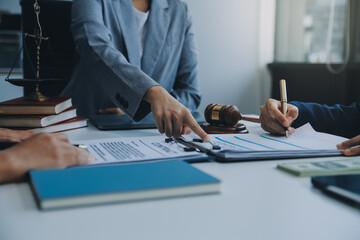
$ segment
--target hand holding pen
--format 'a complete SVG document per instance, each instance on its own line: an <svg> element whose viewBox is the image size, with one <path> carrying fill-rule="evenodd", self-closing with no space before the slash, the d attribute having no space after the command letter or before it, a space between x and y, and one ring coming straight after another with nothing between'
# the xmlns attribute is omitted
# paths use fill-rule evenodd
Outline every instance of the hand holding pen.
<svg viewBox="0 0 360 240"><path fill-rule="evenodd" d="M274 99L268 99L265 105L262 105L260 109L261 109L260 120L262 128L266 131L274 134L281 135L287 135L285 134L291 135L295 130L291 127L291 123L297 118L298 114L298 108L291 104L287 104L286 93L286 89L284 94L282 94L282 102Z"/></svg>

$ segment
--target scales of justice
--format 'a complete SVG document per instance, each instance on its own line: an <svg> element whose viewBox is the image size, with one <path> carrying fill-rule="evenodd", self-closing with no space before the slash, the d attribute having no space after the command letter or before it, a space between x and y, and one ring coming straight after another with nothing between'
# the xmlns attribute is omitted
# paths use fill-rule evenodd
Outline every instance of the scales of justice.
<svg viewBox="0 0 360 240"><path fill-rule="evenodd" d="M65 81L65 79L40 79L40 52L43 41L48 41L51 39L48 37L44 37L42 31L42 27L41 27L39 15L40 15L40 5L38 4L38 0L36 0L33 6L36 19L36 23L33 34L24 33L24 38L22 46L18 53L16 58L5 80L6 81L14 85L19 86L25 87L25 86L34 88L34 91L28 95L24 96L24 99L28 101L43 101L49 99L49 97L45 96L40 92L39 88L40 84L57 84L61 83ZM29 79L30 78L24 79L10 79L10 75L11 75L15 65L19 59L21 53L24 48L24 59L26 56L31 65L35 78ZM28 39L34 40L36 47L36 65L34 64L29 52L26 44Z"/></svg>

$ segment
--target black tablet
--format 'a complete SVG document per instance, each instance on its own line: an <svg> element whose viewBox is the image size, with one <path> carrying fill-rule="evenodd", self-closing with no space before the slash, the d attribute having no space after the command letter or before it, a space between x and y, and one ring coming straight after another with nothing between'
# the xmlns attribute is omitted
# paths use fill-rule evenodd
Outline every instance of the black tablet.
<svg viewBox="0 0 360 240"><path fill-rule="evenodd" d="M333 176L317 177L313 177L311 180L314 187L319 189L327 195L337 198L337 199L352 205L360 209L360 174L355 175L343 175Z"/></svg>
<svg viewBox="0 0 360 240"><path fill-rule="evenodd" d="M152 114L148 114L145 118L138 122L133 121L131 118L126 115L105 114L105 115L96 114L90 115L88 117L91 123L95 126L100 130L118 130L141 129L148 129L157 128ZM204 123L205 121L204 117L198 112L192 112L192 114L198 123Z"/></svg>

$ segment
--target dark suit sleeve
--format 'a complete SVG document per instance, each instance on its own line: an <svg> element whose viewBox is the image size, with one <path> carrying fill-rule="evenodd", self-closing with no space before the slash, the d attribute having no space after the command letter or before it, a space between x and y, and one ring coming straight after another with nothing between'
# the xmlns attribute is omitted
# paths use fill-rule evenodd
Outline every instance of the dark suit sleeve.
<svg viewBox="0 0 360 240"><path fill-rule="evenodd" d="M192 111L196 110L200 103L201 95L199 91L198 80L198 55L197 48L195 43L194 30L191 15L186 5L185 4L187 13L187 27L185 32L185 36L183 48L181 52L181 55L175 83L173 88L174 90L169 93L185 106Z"/></svg>
<svg viewBox="0 0 360 240"><path fill-rule="evenodd" d="M337 105L331 106L323 105L315 103L306 103L294 101L289 103L298 107L299 111L299 115L297 119L293 122L292 126L296 128L308 123L317 131L324 132L345 137L350 138L354 137L360 133L360 107L359 103L354 103L348 106L342 105Z"/></svg>
<svg viewBox="0 0 360 240"><path fill-rule="evenodd" d="M142 100L143 96L150 87L158 85L155 81L148 76L137 67L129 63L125 56L115 48L112 39L111 33L104 23L103 16L102 2L99 0L74 0L72 8L72 31L75 43L76 49L81 58L86 59L88 68L87 71L91 71L92 75L110 98L117 105L135 120L139 120L145 116L150 112L150 105L146 103Z"/></svg>

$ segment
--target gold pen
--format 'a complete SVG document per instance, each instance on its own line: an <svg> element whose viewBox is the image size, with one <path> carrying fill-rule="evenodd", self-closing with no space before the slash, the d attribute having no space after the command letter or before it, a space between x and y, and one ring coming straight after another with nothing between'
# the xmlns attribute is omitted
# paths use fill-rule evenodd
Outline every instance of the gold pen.
<svg viewBox="0 0 360 240"><path fill-rule="evenodd" d="M286 116L287 110L287 100L286 85L286 81L283 79L281 79L280 82L280 87L281 107L283 115ZM287 139L288 136L288 129L286 126L285 131L285 135Z"/></svg>
<svg viewBox="0 0 360 240"><path fill-rule="evenodd" d="M87 146L82 144L74 144L72 145L78 148L83 149L85 149L83 150L87 149Z"/></svg>

